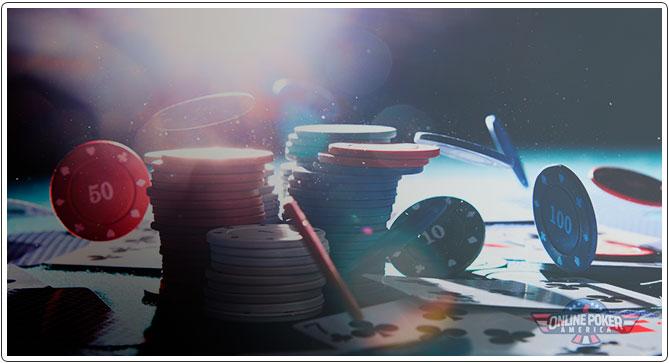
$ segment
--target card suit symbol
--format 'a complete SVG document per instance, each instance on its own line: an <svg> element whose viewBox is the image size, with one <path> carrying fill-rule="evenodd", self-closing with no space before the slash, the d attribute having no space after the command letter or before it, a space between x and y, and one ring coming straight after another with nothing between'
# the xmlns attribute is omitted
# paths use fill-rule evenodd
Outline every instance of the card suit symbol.
<svg viewBox="0 0 669 363"><path fill-rule="evenodd" d="M545 176L546 175L541 175L541 180L543 184L547 184L547 180Z"/></svg>
<svg viewBox="0 0 669 363"><path fill-rule="evenodd" d="M579 208L582 208L583 200L582 198L578 198L577 196L576 201L576 202Z"/></svg>
<svg viewBox="0 0 669 363"><path fill-rule="evenodd" d="M561 174L557 175L559 176L559 180L561 184L562 183L564 182L564 176Z"/></svg>
<svg viewBox="0 0 669 363"><path fill-rule="evenodd" d="M93 156L95 152L95 147L91 146L89 147L88 147L84 150L91 156Z"/></svg>
<svg viewBox="0 0 669 363"><path fill-rule="evenodd" d="M110 239L114 237L115 237L115 232L111 229L109 229L106 234L106 238L110 238Z"/></svg>
<svg viewBox="0 0 669 363"><path fill-rule="evenodd" d="M117 159L121 162L127 162L128 160L128 154L126 152L120 153L122 154L117 155Z"/></svg>
<svg viewBox="0 0 669 363"><path fill-rule="evenodd" d="M477 243L478 241L478 239L474 236L472 236L468 238L467 241L470 244Z"/></svg>
<svg viewBox="0 0 669 363"><path fill-rule="evenodd" d="M500 329L488 329L484 331L484 334L492 337L488 340L494 344L511 344L517 341L520 342L527 342L526 338L532 337L535 335L531 332L527 331L517 331L512 333L506 330Z"/></svg>
<svg viewBox="0 0 669 363"><path fill-rule="evenodd" d="M136 218L140 218L140 212L136 209L132 209L130 213L131 217Z"/></svg>
<svg viewBox="0 0 669 363"><path fill-rule="evenodd" d="M462 316L467 315L467 311L463 309L451 306L452 305L448 303L438 302L433 302L422 305L419 309L426 312L423 316L425 319L438 321L443 320L449 318L454 321L462 320Z"/></svg>
<svg viewBox="0 0 669 363"><path fill-rule="evenodd" d="M477 213L473 211L469 211L466 216L467 218L471 218L475 216L476 214Z"/></svg>
<svg viewBox="0 0 669 363"><path fill-rule="evenodd" d="M582 287L586 287L588 285L584 286L580 285L582 284L572 284L558 283L550 282L545 284L546 289L547 288L554 288L556 287L561 290L578 290Z"/></svg>
<svg viewBox="0 0 669 363"><path fill-rule="evenodd" d="M69 167L65 166L64 166L60 168L60 171L63 176L66 176L70 174L70 170Z"/></svg>
<svg viewBox="0 0 669 363"><path fill-rule="evenodd" d="M421 264L418 264L414 266L415 268L416 274L419 274L423 272L426 268L425 266Z"/></svg>
<svg viewBox="0 0 669 363"><path fill-rule="evenodd" d="M348 325L355 329L351 331L351 335L355 337L365 338L372 337L377 333L383 337L391 336L390 332L396 331L400 328L395 325L389 324L381 324L375 325L370 322L362 320L353 320Z"/></svg>
<svg viewBox="0 0 669 363"><path fill-rule="evenodd" d="M57 199L55 202L55 204L59 207L60 207L66 202L62 199Z"/></svg>
<svg viewBox="0 0 669 363"><path fill-rule="evenodd" d="M456 338L461 337L467 334L465 330L461 329L454 328L450 328L442 330L438 327L430 325L421 325L417 327L416 326L416 330L424 334L420 336L420 340L426 340L435 338L441 336L445 336L449 338Z"/></svg>
<svg viewBox="0 0 669 363"><path fill-rule="evenodd" d="M594 295L587 295L586 298L597 300L602 302L613 303L620 303L625 301L622 297L618 296L595 295Z"/></svg>
<svg viewBox="0 0 669 363"><path fill-rule="evenodd" d="M601 351L601 348L606 345L618 345L618 342L614 341L608 342L602 342L601 345L593 346L594 345L586 346L580 346L573 350L568 349L566 348L562 348L566 351L563 353L559 353L556 355L599 355L603 356L604 355L608 355L608 353Z"/></svg>
<svg viewBox="0 0 669 363"><path fill-rule="evenodd" d="M138 179L136 183L137 186L142 187L147 184L146 180L142 179Z"/></svg>
<svg viewBox="0 0 669 363"><path fill-rule="evenodd" d="M80 233L80 232L84 231L84 228L82 224L75 224L74 227L76 233Z"/></svg>
<svg viewBox="0 0 669 363"><path fill-rule="evenodd" d="M455 266L457 262L455 260L451 259L449 259L447 264L448 264L449 269L450 268L454 268L452 267Z"/></svg>
<svg viewBox="0 0 669 363"><path fill-rule="evenodd" d="M540 204L538 200L534 200L534 205L536 208L540 207Z"/></svg>

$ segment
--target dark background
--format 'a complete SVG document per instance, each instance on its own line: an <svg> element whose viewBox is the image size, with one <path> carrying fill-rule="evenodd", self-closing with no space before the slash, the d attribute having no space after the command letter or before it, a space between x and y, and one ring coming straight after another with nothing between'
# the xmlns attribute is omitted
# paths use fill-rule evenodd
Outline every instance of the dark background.
<svg viewBox="0 0 669 363"><path fill-rule="evenodd" d="M262 147L282 154L286 135L297 124L332 122L390 124L399 128L398 141L410 141L414 132L421 130L445 133L489 146L493 145L483 120L491 112L503 120L518 149L578 149L641 148L661 151L661 9L386 9L242 10L220 9L183 10L177 9L8 9L8 176L10 183L48 175L69 149L83 142L96 139L112 139L129 145L139 153L169 147L215 144ZM164 133L151 126L151 115L168 105L194 97L224 91L246 91L256 96L256 108L237 125L220 125L200 131ZM271 92L278 79L289 79L281 92Z"/></svg>

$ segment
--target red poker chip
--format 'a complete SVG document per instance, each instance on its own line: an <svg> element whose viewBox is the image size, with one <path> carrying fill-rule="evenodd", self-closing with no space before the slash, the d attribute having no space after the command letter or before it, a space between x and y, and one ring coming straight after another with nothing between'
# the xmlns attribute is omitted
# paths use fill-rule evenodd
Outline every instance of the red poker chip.
<svg viewBox="0 0 669 363"><path fill-rule="evenodd" d="M55 213L66 228L73 234L84 239L95 241L106 241L120 238L135 229L142 220L149 204L146 190L150 183L149 172L139 156L132 150L126 146L116 142L105 140L97 140L80 145L73 149L60 161L53 174L50 187L50 198Z"/></svg>
<svg viewBox="0 0 669 363"><path fill-rule="evenodd" d="M318 160L321 162L331 164L347 166L360 167L385 168L397 168L420 167L427 165L430 159L415 159L395 160L387 159L361 158L338 156L327 153L321 153L318 154Z"/></svg>
<svg viewBox="0 0 669 363"><path fill-rule="evenodd" d="M155 216L189 218L208 218L231 217L237 217L257 215L265 211L263 204L254 207L222 210L213 209L205 210L201 209L195 210L171 209L154 208L153 212Z"/></svg>
<svg viewBox="0 0 669 363"><path fill-rule="evenodd" d="M168 150L162 153L161 158L162 162L166 166L172 165L177 166L210 166L215 167L238 166L243 166L253 164L264 164L272 162L275 159L271 151L243 148L207 147L209 148L195 148Z"/></svg>
<svg viewBox="0 0 669 363"><path fill-rule="evenodd" d="M266 218L264 211L262 213L249 216L212 218L190 218L168 217L156 215L154 217L155 222L162 225L173 225L193 227L217 227L253 224L261 222Z"/></svg>
<svg viewBox="0 0 669 363"><path fill-rule="evenodd" d="M173 173L163 172L155 170L151 173L153 181L164 183L187 184L191 183L206 184L219 184L240 183L263 180L264 176L262 172L254 172L231 174L200 174L178 173Z"/></svg>
<svg viewBox="0 0 669 363"><path fill-rule="evenodd" d="M235 209L263 205L262 195L250 198L233 199L227 200L207 200L203 201L187 200L171 200L151 199L150 202L154 208L175 209L201 209L205 208L216 209Z"/></svg>
<svg viewBox="0 0 669 363"><path fill-rule="evenodd" d="M224 175L245 174L249 173L260 172L264 174L265 164L259 163L254 163L235 165L225 165L195 164L169 164L161 160L151 162L151 165L155 171L166 173L177 173L191 175Z"/></svg>
<svg viewBox="0 0 669 363"><path fill-rule="evenodd" d="M435 146L409 143L333 143L329 145L329 153L338 156L343 156L368 159L388 159L393 160L422 159L433 158L440 155L440 148Z"/></svg>
<svg viewBox="0 0 669 363"><path fill-rule="evenodd" d="M599 240L597 246L595 260L610 261L635 262L657 262L661 261L661 255L651 250L619 242L604 240Z"/></svg>
<svg viewBox="0 0 669 363"><path fill-rule="evenodd" d="M189 183L185 184L177 183L164 183L153 181L152 187L160 190L180 192L180 191L204 192L210 193L215 192L230 192L247 191L259 189L264 186L264 180L257 180L241 183L211 183L207 184L195 183Z"/></svg>
<svg viewBox="0 0 669 363"><path fill-rule="evenodd" d="M209 193L205 192L171 191L157 189L154 187L149 187L146 191L147 195L152 199L167 200L207 201L228 200L250 198L261 195L260 194L258 189L245 191L229 192L213 192Z"/></svg>

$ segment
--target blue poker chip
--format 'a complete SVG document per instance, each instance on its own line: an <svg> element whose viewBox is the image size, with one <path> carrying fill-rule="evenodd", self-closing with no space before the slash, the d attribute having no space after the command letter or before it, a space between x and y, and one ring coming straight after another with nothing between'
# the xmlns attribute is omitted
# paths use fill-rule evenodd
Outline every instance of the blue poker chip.
<svg viewBox="0 0 669 363"><path fill-rule="evenodd" d="M478 211L470 204L463 200L452 197L438 197L426 200L420 203L445 202L447 206L423 232L405 240L406 245L389 255L390 260L399 271L408 276L421 277L448 278L465 270L478 256L483 248L485 236L485 225ZM401 218L407 218L409 214L403 214L394 221L393 226L397 223L402 222Z"/></svg>
<svg viewBox="0 0 669 363"><path fill-rule="evenodd" d="M454 159L473 164L486 166L505 167L512 167L512 161L504 154L487 147L451 136L426 132L417 132L414 137L414 143L436 146L440 148L440 154Z"/></svg>
<svg viewBox="0 0 669 363"><path fill-rule="evenodd" d="M325 202L332 200L345 201L356 201L379 200L395 198L397 194L396 190L360 191L355 191L351 190L347 191L332 191L312 190L304 188L297 188L289 187L287 190L290 196L308 198L321 199Z"/></svg>
<svg viewBox="0 0 669 363"><path fill-rule="evenodd" d="M336 174L370 176L395 176L417 174L423 172L423 167L393 168L376 168L366 167L348 166L324 163L314 162L313 165L313 170L319 172Z"/></svg>
<svg viewBox="0 0 669 363"><path fill-rule="evenodd" d="M312 171L301 167L293 170L293 175L294 179L304 181L315 183L350 183L369 184L384 183L397 182L401 179L401 175L370 176L361 176L357 174L350 175L328 174Z"/></svg>
<svg viewBox="0 0 669 363"><path fill-rule="evenodd" d="M490 115L485 118L485 122L498 151L504 154L509 159L511 166L519 181L524 187L528 187L528 184L523 165L521 160L508 134L500 121L496 117L495 115Z"/></svg>
<svg viewBox="0 0 669 363"><path fill-rule="evenodd" d="M310 198L299 195L291 194L291 195L298 203L301 207L303 206L309 208L335 208L348 209L354 212L359 209L390 208L391 208L395 201L395 198L375 200L343 200L329 199L325 200L321 198Z"/></svg>
<svg viewBox="0 0 669 363"><path fill-rule="evenodd" d="M580 180L570 169L563 165L555 165L546 168L540 173L535 182L533 193L533 207L535 223L539 236L547 252L559 268L570 273L582 272L588 268L594 259L597 245L597 224L594 209L588 194Z"/></svg>
<svg viewBox="0 0 669 363"><path fill-rule="evenodd" d="M398 186L398 182L378 183L337 183L311 182L302 180L295 178L290 178L288 181L290 186L294 188L303 189L322 191L326 192L329 191L353 191L357 192L366 191L383 191L396 190Z"/></svg>

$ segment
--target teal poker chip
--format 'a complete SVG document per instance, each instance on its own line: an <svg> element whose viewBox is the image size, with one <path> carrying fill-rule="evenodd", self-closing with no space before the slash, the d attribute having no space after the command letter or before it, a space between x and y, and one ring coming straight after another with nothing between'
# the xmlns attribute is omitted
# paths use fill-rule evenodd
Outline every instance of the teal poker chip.
<svg viewBox="0 0 669 363"><path fill-rule="evenodd" d="M316 226L320 225L335 226L365 226L378 223L386 223L390 218L390 213L375 216L345 215L323 215L316 213L308 214L308 218L311 223Z"/></svg>
<svg viewBox="0 0 669 363"><path fill-rule="evenodd" d="M354 215L356 210L361 209L384 208L391 208L395 201L395 198L376 200L339 200L331 199L325 200L321 198L306 198L300 195L292 195L300 206L318 208L337 208L353 210ZM365 213L363 210L358 213Z"/></svg>
<svg viewBox="0 0 669 363"><path fill-rule="evenodd" d="M328 243L334 245L340 243L338 242L351 243L364 242L375 241L384 236L387 231L381 231L369 234L361 233L350 234L332 233L328 233L327 228L319 227L326 231L326 238L328 239Z"/></svg>
<svg viewBox="0 0 669 363"><path fill-rule="evenodd" d="M317 156L318 152L322 152L327 150L327 147L307 146L299 144L295 144L289 140L285 145L285 149L289 152L298 155L302 154L307 155L312 155Z"/></svg>
<svg viewBox="0 0 669 363"><path fill-rule="evenodd" d="M560 269L570 273L582 272L590 266L595 257L597 242L597 224L594 209L588 193L578 177L570 169L563 165L554 165L546 168L541 172L535 181L533 193L533 207L535 223L537 231L546 251Z"/></svg>
<svg viewBox="0 0 669 363"><path fill-rule="evenodd" d="M446 207L423 232L407 240L406 244L389 256L391 262L399 271L408 276L422 277L446 278L462 272L477 258L483 247L485 236L485 225L478 211L470 204L463 200L452 197L437 197L431 199L440 199L446 202ZM392 223L402 223L402 218L407 218L407 215L403 214ZM431 203L429 199L420 203Z"/></svg>
<svg viewBox="0 0 669 363"><path fill-rule="evenodd" d="M314 182L309 182L293 178L288 180L290 187L295 188L327 192L328 191L341 192L352 191L356 192L365 191L385 191L396 190L398 186L398 182L376 183L336 183Z"/></svg>
<svg viewBox="0 0 669 363"><path fill-rule="evenodd" d="M376 168L368 167L348 166L324 163L314 162L313 165L313 170L318 172L347 175L374 176L396 176L418 174L423 171L423 167L391 168Z"/></svg>
<svg viewBox="0 0 669 363"><path fill-rule="evenodd" d="M323 228L326 232L326 237L329 233L338 234L344 234L367 233L371 233L385 231L387 230L385 223L374 223L376 224L360 225L329 225Z"/></svg>
<svg viewBox="0 0 669 363"><path fill-rule="evenodd" d="M295 127L294 131L299 138L306 138L330 140L344 140L348 141L359 140L387 139L396 137L397 131L395 127L376 125L346 124L319 124L315 125L307 125Z"/></svg>
<svg viewBox="0 0 669 363"><path fill-rule="evenodd" d="M296 188L290 187L287 189L289 194L295 197L322 199L327 201L330 200L355 201L378 200L395 198L397 194L396 190L355 191L351 190L347 191L333 191L311 190L304 188Z"/></svg>
<svg viewBox="0 0 669 363"><path fill-rule="evenodd" d="M302 210L309 216L337 217L356 216L361 218L365 218L371 216L386 216L388 220L392 211L392 207L362 208L340 208L332 207L323 203L319 206L306 206L308 205L301 206Z"/></svg>
<svg viewBox="0 0 669 363"><path fill-rule="evenodd" d="M316 183L348 183L367 184L388 183L397 182L401 179L402 175L395 174L380 176L363 176L356 174L351 175L329 174L308 170L304 168L297 168L292 170L292 175L295 180Z"/></svg>

